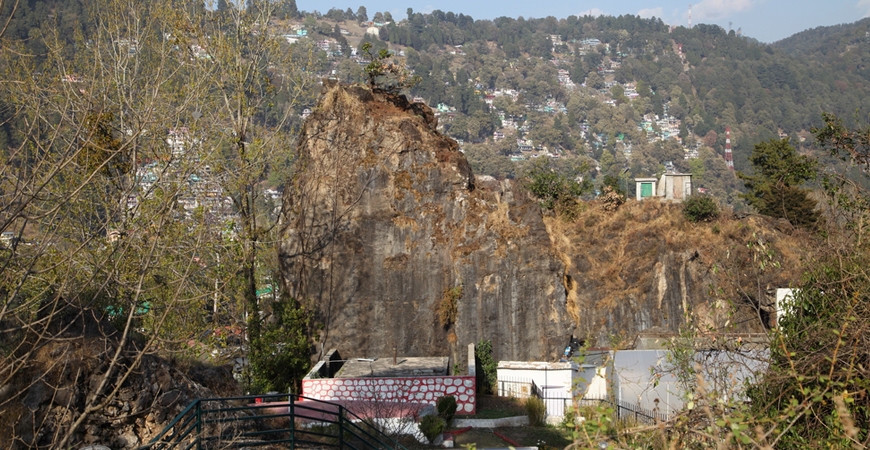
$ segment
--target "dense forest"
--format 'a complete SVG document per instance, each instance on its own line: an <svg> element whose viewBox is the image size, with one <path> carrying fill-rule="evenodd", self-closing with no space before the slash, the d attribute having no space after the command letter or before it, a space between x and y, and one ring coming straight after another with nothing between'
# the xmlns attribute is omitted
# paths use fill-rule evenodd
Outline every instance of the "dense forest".
<svg viewBox="0 0 870 450"><path fill-rule="evenodd" d="M700 24L692 28L670 27L659 20L627 16L576 17L531 19L502 17L495 20L476 20L463 14L438 10L425 14L408 9L406 17L394 18L377 12L378 40L367 34L361 39L403 55L406 64L422 80L408 92L432 106L443 105L451 109L441 118L444 131L464 143L465 152L479 173L512 178L522 171L522 145L565 158L578 158L573 163L553 162L558 167L587 168L583 175L600 185L605 176L625 178L660 174L670 161L674 169L693 173L696 185L739 209L743 204L737 194L743 187L723 163L726 129L730 129L735 170L751 171L748 159L756 143L787 137L801 152L814 152L810 131L822 123L822 111L842 117L852 126L870 109L867 93L868 21L809 30L770 46L713 25ZM310 23L328 20L340 24L369 18L333 9L325 15L304 12ZM340 79L355 80L353 67L333 61ZM664 137L655 119L670 118L675 132ZM502 132L504 141L492 138Z"/></svg>
<svg viewBox="0 0 870 450"><path fill-rule="evenodd" d="M770 46L713 25L700 24L690 29L665 25L661 20L627 16L474 19L464 14L437 10L424 14L408 9L406 17L394 17L389 13L330 9L327 13L298 11L292 1L278 13L269 30L277 35L305 29L307 39L296 41L288 51L303 52L315 42L325 42L341 51L317 47L317 73L347 81L363 81L366 58L358 48L367 41L377 50L387 48L421 79L406 92L434 107L442 104L441 130L459 140L478 173L511 178L523 171L523 161L542 153L573 161L554 161L555 166L601 184L606 175L625 178L658 175L667 168L694 173L695 184L731 206L744 207L737 194L743 187L723 163L726 128L730 128L735 170L750 171L748 159L755 143L786 137L803 152L813 152L810 131L821 124L821 112L836 114L851 125L870 109L870 85L868 21L807 30ZM21 5L6 34L25 41L35 54L41 53L40 18L49 18L61 38L72 39L88 25L77 19L88 6L76 1L45 2L31 1ZM355 36L340 32L348 23L377 29ZM296 105L297 113L314 103L314 90ZM673 132L662 132L659 120L669 118ZM298 128L302 119L296 116L285 126Z"/></svg>
<svg viewBox="0 0 870 450"><path fill-rule="evenodd" d="M800 34L775 45L765 45L712 25L670 28L660 21L629 16L529 19L500 18L494 21L473 21L437 11L430 14L411 13L407 19L381 28L380 37L389 43L410 46L408 64L425 79L413 92L434 104L442 102L457 106L457 111L482 123L448 127L448 133L475 141L494 131L480 110L466 101L468 90L514 89L520 92L519 106L495 103L490 110L520 116L532 126L526 135L535 141L571 154L592 156L604 173L615 175L627 166L630 176L660 174L664 161L673 161L679 169L693 172L699 185L723 195L738 187L712 158L723 153L727 128L731 129L735 167L739 172L749 170L747 159L755 143L788 136L795 146L810 146L809 131L820 124L823 110L851 120L870 107L866 94L868 75L864 61L868 56L867 21L825 30L825 40L812 47L799 46ZM701 161L683 160L680 148L667 141L650 144L637 126L645 114L663 115L680 120L681 149L697 148ZM550 99L566 107L561 113L540 114L528 105L539 105ZM557 82L557 69L567 69L575 86L572 90ZM631 156L622 162L618 144L632 144ZM442 49L461 45L464 54L458 57ZM637 93L630 101L625 95L625 86ZM618 161L615 167L605 167L612 156Z"/></svg>

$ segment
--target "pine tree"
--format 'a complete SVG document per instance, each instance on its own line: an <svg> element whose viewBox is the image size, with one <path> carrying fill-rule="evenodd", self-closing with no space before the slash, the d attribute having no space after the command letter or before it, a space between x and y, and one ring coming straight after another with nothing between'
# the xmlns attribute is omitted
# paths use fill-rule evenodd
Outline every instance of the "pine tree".
<svg viewBox="0 0 870 450"><path fill-rule="evenodd" d="M738 177L744 181L747 192L741 196L760 213L776 218L785 218L794 225L812 229L816 226L820 214L815 210L816 202L810 198L806 189L802 189L800 185L815 178L817 161L807 156L798 154L787 139L763 142L755 145L754 150L749 159L754 169L754 174L750 175L739 172Z"/></svg>

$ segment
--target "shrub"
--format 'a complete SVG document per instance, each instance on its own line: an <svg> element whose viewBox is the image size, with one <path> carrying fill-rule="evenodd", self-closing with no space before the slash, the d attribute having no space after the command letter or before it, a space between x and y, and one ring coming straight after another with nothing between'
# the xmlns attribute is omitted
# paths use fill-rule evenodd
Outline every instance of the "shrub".
<svg viewBox="0 0 870 450"><path fill-rule="evenodd" d="M578 415L577 414L573 406L569 406L565 408L562 421L560 424L561 427L567 430L571 430L575 428Z"/></svg>
<svg viewBox="0 0 870 450"><path fill-rule="evenodd" d="M276 391L281 392L298 392L302 379L310 368L309 351L309 344L307 331L310 323L310 314L293 298L276 301L272 305L274 321L264 324L259 336L251 338L249 358L250 363L246 368L247 391L256 392Z"/></svg>
<svg viewBox="0 0 870 450"><path fill-rule="evenodd" d="M524 403L527 415L529 419L529 424L532 426L543 426L545 422L546 411L546 407L542 399L532 396L526 399Z"/></svg>
<svg viewBox="0 0 870 450"><path fill-rule="evenodd" d="M446 427L446 423L444 419L436 415L427 415L420 420L419 427L421 431L430 443L433 443L436 437L443 432Z"/></svg>
<svg viewBox="0 0 870 450"><path fill-rule="evenodd" d="M475 347L475 360L477 369L476 373L477 389L478 393L485 394L492 394L496 392L497 374L497 364L492 355L492 342L488 340L481 340Z"/></svg>
<svg viewBox="0 0 870 450"><path fill-rule="evenodd" d="M708 221L716 218L719 214L718 206L715 200L711 197L703 195L693 195L684 201L683 214L689 221L694 222Z"/></svg>
<svg viewBox="0 0 870 450"><path fill-rule="evenodd" d="M449 427L453 419L457 409L457 403L455 397L450 395L441 397L437 400L436 405L438 416L442 418Z"/></svg>
<svg viewBox="0 0 870 450"><path fill-rule="evenodd" d="M459 285L444 291L442 298L437 307L437 316L441 325L446 329L456 322L458 315L458 301L461 297L463 292L463 287Z"/></svg>
<svg viewBox="0 0 870 450"><path fill-rule="evenodd" d="M757 416L775 420L780 417L794 417L783 431L777 448L791 449L804 448L857 448L853 442L866 442L870 437L870 413L866 395L870 387L870 355L867 351L867 335L870 328L870 314L866 294L870 279L866 271L868 255L856 252L851 254L834 254L807 272L791 304L777 320L779 329L774 336L776 345L771 345L770 365L764 380L749 390L750 404Z"/></svg>
<svg viewBox="0 0 870 450"><path fill-rule="evenodd" d="M573 170L559 170L543 157L533 163L524 174L525 186L540 202L541 207L547 210L552 210L569 220L575 219L582 210L582 204L577 201L578 197L591 190L593 185L588 181L578 181L577 175L587 170L587 166L583 165Z"/></svg>
<svg viewBox="0 0 870 450"><path fill-rule="evenodd" d="M617 211L620 206L625 203L625 196L622 195L615 191L609 186L605 186L602 194L599 198L600 201L604 210L610 212Z"/></svg>

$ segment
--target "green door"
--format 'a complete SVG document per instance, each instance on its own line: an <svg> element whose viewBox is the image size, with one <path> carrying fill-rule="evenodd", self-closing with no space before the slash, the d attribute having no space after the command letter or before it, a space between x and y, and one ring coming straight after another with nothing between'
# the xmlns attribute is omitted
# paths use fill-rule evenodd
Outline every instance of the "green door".
<svg viewBox="0 0 870 450"><path fill-rule="evenodd" d="M652 183L641 183L641 198L652 197Z"/></svg>

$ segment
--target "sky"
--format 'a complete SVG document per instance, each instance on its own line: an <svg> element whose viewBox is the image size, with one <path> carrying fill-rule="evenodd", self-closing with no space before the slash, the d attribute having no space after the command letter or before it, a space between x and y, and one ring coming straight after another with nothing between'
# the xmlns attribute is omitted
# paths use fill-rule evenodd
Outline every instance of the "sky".
<svg viewBox="0 0 870 450"><path fill-rule="evenodd" d="M355 13L360 5L364 5L370 18L378 11L389 11L397 21L407 17L407 10L409 6L416 12L426 13L436 9L469 15L476 19L492 19L503 16L511 17L540 18L551 16L562 18L572 15L610 15L615 16L627 14L661 18L666 24L687 26L688 22L689 2L694 2L691 6L692 24L705 23L718 25L725 29L742 29L743 34L769 44L810 28L855 22L870 15L870 0L678 0L560 1L503 0L495 2L471 2L456 0L443 0L435 2L428 0L296 0L299 10L325 12L334 7L345 11L349 6Z"/></svg>

